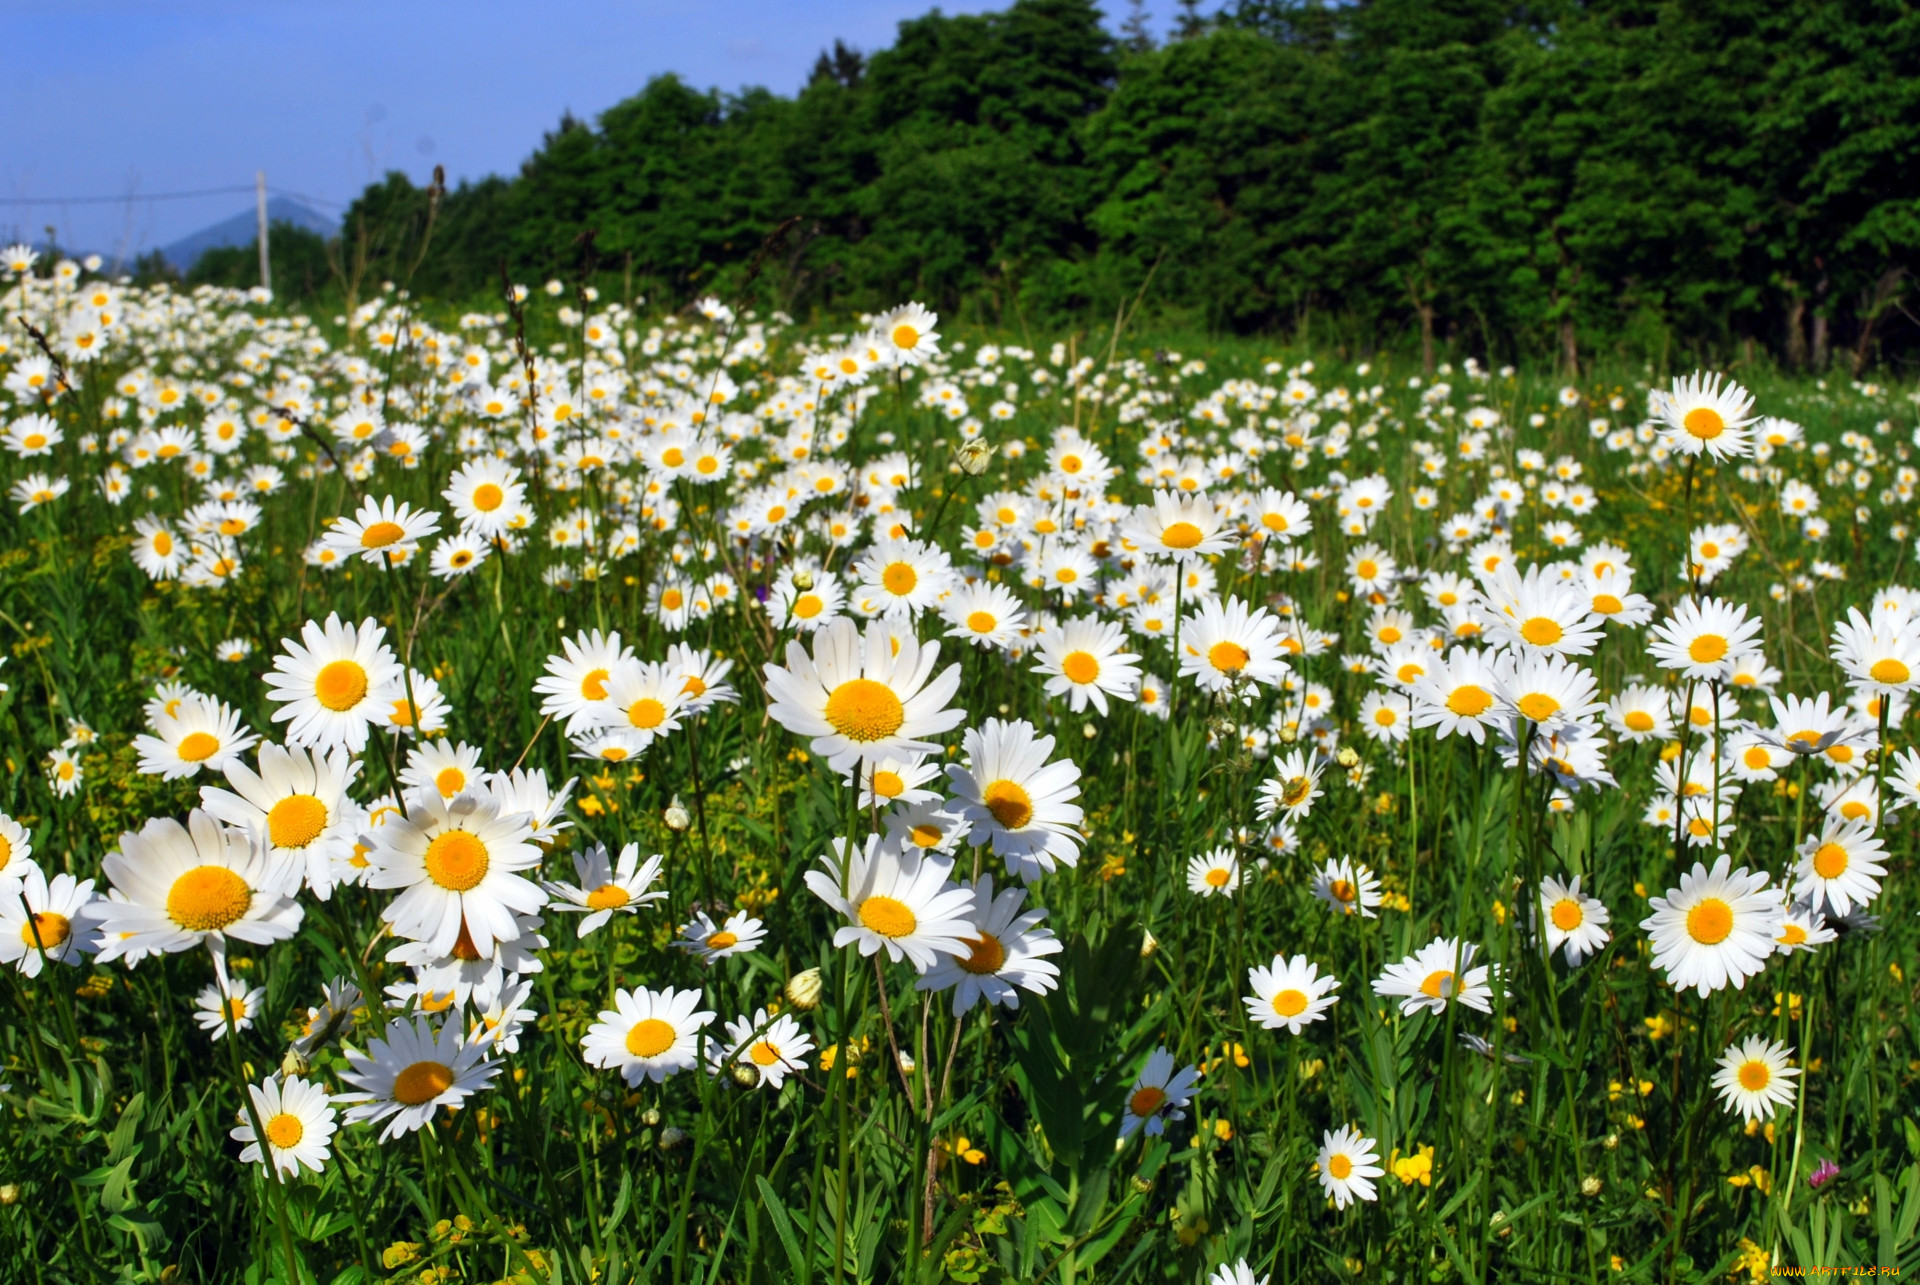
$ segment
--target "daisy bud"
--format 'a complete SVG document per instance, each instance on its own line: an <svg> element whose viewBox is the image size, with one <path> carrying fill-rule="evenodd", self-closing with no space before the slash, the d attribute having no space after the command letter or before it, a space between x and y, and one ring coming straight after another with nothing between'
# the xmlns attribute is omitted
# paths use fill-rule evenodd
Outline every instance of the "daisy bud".
<svg viewBox="0 0 1920 1285"><path fill-rule="evenodd" d="M688 1136L682 1129L670 1126L662 1131L659 1142L660 1149L664 1151L672 1150L677 1148L686 1142Z"/></svg>
<svg viewBox="0 0 1920 1285"><path fill-rule="evenodd" d="M11 1206L17 1203L20 1192L19 1185L12 1183L0 1184L0 1206Z"/></svg>
<svg viewBox="0 0 1920 1285"><path fill-rule="evenodd" d="M744 1088L756 1088L760 1079L759 1072L753 1067L745 1064L735 1063L731 1068L731 1075L735 1082Z"/></svg>
<svg viewBox="0 0 1920 1285"><path fill-rule="evenodd" d="M684 832L690 828L692 821L690 814L683 806L676 802L669 805L664 814L664 822L670 830L677 832Z"/></svg>
<svg viewBox="0 0 1920 1285"><path fill-rule="evenodd" d="M1602 1180L1592 1174L1582 1179L1580 1186L1581 1195L1590 1198L1600 1195L1603 1185Z"/></svg>
<svg viewBox="0 0 1920 1285"><path fill-rule="evenodd" d="M908 1075L914 1074L917 1064L909 1053L902 1051L898 1055L898 1061L901 1072Z"/></svg>
<svg viewBox="0 0 1920 1285"><path fill-rule="evenodd" d="M1140 954L1141 959L1150 957L1157 949L1159 943L1156 937L1148 930L1143 929L1143 936Z"/></svg>
<svg viewBox="0 0 1920 1285"><path fill-rule="evenodd" d="M309 1060L294 1046L289 1046L281 1062L281 1072L283 1076L294 1075L306 1075L310 1069Z"/></svg>
<svg viewBox="0 0 1920 1285"><path fill-rule="evenodd" d="M980 476L986 471L998 449L997 445L985 443L977 439L962 444L956 452L955 461L962 472L969 476Z"/></svg>
<svg viewBox="0 0 1920 1285"><path fill-rule="evenodd" d="M642 1114L641 1119L644 1126L655 1127L659 1125L661 1118L660 1112L654 1108L648 1108Z"/></svg>
<svg viewBox="0 0 1920 1285"><path fill-rule="evenodd" d="M805 970L791 977L784 988L785 998L796 1007L804 1011L810 1011L818 1007L822 996L823 984L820 970L816 967Z"/></svg>
<svg viewBox="0 0 1920 1285"><path fill-rule="evenodd" d="M1341 767L1350 769L1358 764L1360 757L1357 751L1352 746L1344 746L1336 753L1336 760Z"/></svg>
<svg viewBox="0 0 1920 1285"><path fill-rule="evenodd" d="M815 578L811 571L799 570L794 573L791 578L794 587L802 591L811 590L815 584Z"/></svg>

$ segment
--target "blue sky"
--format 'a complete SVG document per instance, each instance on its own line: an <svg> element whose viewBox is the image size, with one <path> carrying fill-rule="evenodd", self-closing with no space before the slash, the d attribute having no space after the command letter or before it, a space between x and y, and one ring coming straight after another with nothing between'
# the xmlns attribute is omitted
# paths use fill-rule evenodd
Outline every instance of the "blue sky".
<svg viewBox="0 0 1920 1285"><path fill-rule="evenodd" d="M898 22L933 7L934 0L467 0L422 4L409 0L57 0L0 0L11 56L0 80L0 111L9 144L0 158L0 198L41 198L191 191L249 183L260 168L274 187L343 203L377 174L396 167L421 180L442 163L451 180L513 170L566 109L589 119L662 72L675 71L699 87L763 85L787 94L800 87L819 52L838 37L865 51L890 44ZM245 194L181 200L25 206L0 203L0 234L58 228L63 243L112 254L153 248L251 207ZM945 12L978 12L1003 7L1003 0L939 0ZM1154 0L1156 17L1172 12L1173 0Z"/></svg>

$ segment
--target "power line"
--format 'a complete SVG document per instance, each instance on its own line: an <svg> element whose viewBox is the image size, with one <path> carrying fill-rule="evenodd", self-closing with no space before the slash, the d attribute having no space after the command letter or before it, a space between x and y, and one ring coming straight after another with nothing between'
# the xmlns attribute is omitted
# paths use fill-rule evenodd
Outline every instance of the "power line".
<svg viewBox="0 0 1920 1285"><path fill-rule="evenodd" d="M118 196L22 197L0 197L0 205L25 206L60 206L80 204L119 204L140 201L179 200L231 194L251 193L255 190L252 184L176 192L154 193L130 193ZM344 203L270 186L269 191L277 195L285 196L310 204L344 208Z"/></svg>

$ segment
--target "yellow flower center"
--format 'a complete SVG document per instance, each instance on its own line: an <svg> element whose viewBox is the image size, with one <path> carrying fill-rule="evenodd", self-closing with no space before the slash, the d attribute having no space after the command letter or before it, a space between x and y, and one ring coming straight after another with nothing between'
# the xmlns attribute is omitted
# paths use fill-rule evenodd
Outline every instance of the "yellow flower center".
<svg viewBox="0 0 1920 1285"><path fill-rule="evenodd" d="M1765 769L1771 765L1771 753L1764 745L1753 745L1744 752L1743 759L1746 766L1756 771Z"/></svg>
<svg viewBox="0 0 1920 1285"><path fill-rule="evenodd" d="M643 697L632 702L626 711L630 722L634 727L644 730L652 730L661 726L665 722L667 711L662 701L649 697Z"/></svg>
<svg viewBox="0 0 1920 1285"><path fill-rule="evenodd" d="M1734 922L1731 908L1724 900L1709 897L1699 902L1687 913L1686 927L1689 934L1696 942L1707 945L1715 945L1726 939L1732 931Z"/></svg>
<svg viewBox="0 0 1920 1285"><path fill-rule="evenodd" d="M1454 993L1455 974L1451 971L1442 969L1431 972L1422 982L1420 988L1423 993L1434 998L1448 998Z"/></svg>
<svg viewBox="0 0 1920 1285"><path fill-rule="evenodd" d="M597 668L588 672L582 679L580 685L580 694L588 700L597 701L606 699L608 693L607 684L610 674L606 668Z"/></svg>
<svg viewBox="0 0 1920 1285"><path fill-rule="evenodd" d="M1806 943L1808 936L1807 931L1801 925L1789 922L1785 926L1779 940L1789 945L1800 945Z"/></svg>
<svg viewBox="0 0 1920 1285"><path fill-rule="evenodd" d="M811 619L820 614L824 607L824 602L819 596L812 594L804 594L795 600L793 607L793 616L802 619Z"/></svg>
<svg viewBox="0 0 1920 1285"><path fill-rule="evenodd" d="M982 793L982 801L998 823L1005 829L1018 830L1028 825L1034 815L1031 795L1018 783L1005 779L999 779L990 783Z"/></svg>
<svg viewBox="0 0 1920 1285"><path fill-rule="evenodd" d="M1515 702L1517 709L1526 717L1536 723L1543 723L1552 718L1561 708L1560 703L1553 697L1545 693L1530 693Z"/></svg>
<svg viewBox="0 0 1920 1285"><path fill-rule="evenodd" d="M1165 528L1162 534L1162 541L1169 548L1185 550L1198 546L1205 537L1198 526L1189 522L1181 521L1172 524Z"/></svg>
<svg viewBox="0 0 1920 1285"><path fill-rule="evenodd" d="M1292 778L1286 782L1281 794L1282 805L1290 808L1297 806L1306 800L1312 790L1312 781L1308 776L1303 775Z"/></svg>
<svg viewBox="0 0 1920 1285"><path fill-rule="evenodd" d="M1213 645L1208 652L1209 662L1215 669L1224 672L1237 672L1246 666L1250 658L1249 652L1236 642L1223 641Z"/></svg>
<svg viewBox="0 0 1920 1285"><path fill-rule="evenodd" d="M912 909L899 900L883 895L875 895L865 899L859 907L858 916L862 925L877 934L890 939L911 935L918 928L917 919Z"/></svg>
<svg viewBox="0 0 1920 1285"><path fill-rule="evenodd" d="M463 893L478 886L486 877L489 867L489 853L483 841L469 831L454 829L440 834L429 843L424 858L426 874L440 888Z"/></svg>
<svg viewBox="0 0 1920 1285"><path fill-rule="evenodd" d="M633 1056L641 1058L655 1058L670 1049L677 1039L677 1031L669 1022L656 1018L647 1018L635 1024L630 1030L626 1038L626 1047Z"/></svg>
<svg viewBox="0 0 1920 1285"><path fill-rule="evenodd" d="M1721 435L1726 427L1724 420L1717 410L1710 407L1696 407L1686 413L1683 419L1683 426L1686 432L1702 441L1710 441Z"/></svg>
<svg viewBox="0 0 1920 1285"><path fill-rule="evenodd" d="M494 483L486 482L475 488L470 498L472 507L483 512L493 512L501 507L505 499L504 489Z"/></svg>
<svg viewBox="0 0 1920 1285"><path fill-rule="evenodd" d="M1688 648L1688 654L1696 663L1705 664L1715 663L1725 658L1729 649L1727 641L1722 635L1704 634L1691 641Z"/></svg>
<svg viewBox="0 0 1920 1285"><path fill-rule="evenodd" d="M904 780L898 773L883 769L874 771L871 781L871 792L878 796L891 799L896 798L904 792L906 788Z"/></svg>
<svg viewBox="0 0 1920 1285"><path fill-rule="evenodd" d="M1494 703L1492 695L1477 685L1467 684L1456 688L1447 695L1446 704L1449 711L1461 717L1476 718L1486 713Z"/></svg>
<svg viewBox="0 0 1920 1285"><path fill-rule="evenodd" d="M1350 904L1356 900L1358 891L1354 883L1345 879L1334 879L1328 883L1328 892L1335 900L1344 904Z"/></svg>
<svg viewBox="0 0 1920 1285"><path fill-rule="evenodd" d="M170 534L164 531L154 532L151 538L151 547L154 553L163 557L170 555L173 549L173 542Z"/></svg>
<svg viewBox="0 0 1920 1285"><path fill-rule="evenodd" d="M1329 1158L1328 1167L1329 1174L1336 1180L1345 1181L1350 1177L1353 1168L1351 1159L1344 1154L1334 1154Z"/></svg>
<svg viewBox="0 0 1920 1285"><path fill-rule="evenodd" d="M969 944L969 954L957 961L960 968L975 975L988 975L996 973L1004 966L1007 955L1004 945L992 934L983 932L977 939L966 939Z"/></svg>
<svg viewBox="0 0 1920 1285"><path fill-rule="evenodd" d="M1100 662L1090 653L1083 651L1073 651L1063 658L1061 664L1062 674L1074 683L1084 685L1094 682L1100 672Z"/></svg>
<svg viewBox="0 0 1920 1285"><path fill-rule="evenodd" d="M1559 643L1564 635L1564 630L1558 622L1548 617L1536 616L1525 621L1520 629L1521 636L1530 644L1539 647L1547 647Z"/></svg>
<svg viewBox="0 0 1920 1285"><path fill-rule="evenodd" d="M1896 658L1884 658L1875 662L1869 669L1869 676L1875 682L1890 685L1903 685L1911 680L1911 672L1909 666Z"/></svg>
<svg viewBox="0 0 1920 1285"><path fill-rule="evenodd" d="M1561 899L1554 904L1551 910L1551 919L1555 927L1564 932L1569 932L1581 926L1584 921L1584 913L1579 902L1570 897Z"/></svg>
<svg viewBox="0 0 1920 1285"><path fill-rule="evenodd" d="M705 944L709 949L717 952L732 948L738 944L739 939L736 934L723 930L712 934L706 938Z"/></svg>
<svg viewBox="0 0 1920 1285"><path fill-rule="evenodd" d="M1627 729L1637 733L1645 733L1651 731L1655 725L1655 720L1651 714L1643 710L1633 710L1625 714L1622 721Z"/></svg>
<svg viewBox="0 0 1920 1285"><path fill-rule="evenodd" d="M179 758L187 762L203 762L218 752L221 747L219 739L209 733L197 731L184 736L175 749Z"/></svg>
<svg viewBox="0 0 1920 1285"><path fill-rule="evenodd" d="M370 549L384 548L400 541L405 535L405 529L395 522L381 521L369 525L364 529L361 539L362 547Z"/></svg>
<svg viewBox="0 0 1920 1285"><path fill-rule="evenodd" d="M1764 1061L1757 1059L1749 1059L1741 1065L1738 1072L1738 1080L1743 1089L1752 1092L1764 1090L1771 1083L1772 1073L1770 1066Z"/></svg>
<svg viewBox="0 0 1920 1285"><path fill-rule="evenodd" d="M22 925L21 940L30 949L54 950L66 942L72 933L68 917L55 912L39 912L34 914Z"/></svg>
<svg viewBox="0 0 1920 1285"><path fill-rule="evenodd" d="M167 898L167 914L178 926L191 932L216 932L242 918L251 907L253 894L244 879L225 866L201 865L188 870L173 882Z"/></svg>
<svg viewBox="0 0 1920 1285"><path fill-rule="evenodd" d="M1227 866L1215 866L1208 869L1204 876L1204 883L1216 889L1224 888L1232 881L1232 872Z"/></svg>
<svg viewBox="0 0 1920 1285"><path fill-rule="evenodd" d="M888 565L883 571L882 582L888 592L903 596L912 592L916 586L918 579L916 571L910 564L903 562L896 562Z"/></svg>
<svg viewBox="0 0 1920 1285"><path fill-rule="evenodd" d="M894 327L891 333L891 340L896 347L905 350L912 350L918 345L920 338L920 332L912 325L905 323L900 323Z"/></svg>
<svg viewBox="0 0 1920 1285"><path fill-rule="evenodd" d="M432 1102L454 1085L454 1077L450 1067L437 1061L428 1060L414 1063L403 1069L395 1078L392 1090L392 1099L406 1106L418 1106Z"/></svg>
<svg viewBox="0 0 1920 1285"><path fill-rule="evenodd" d="M273 1147L284 1150L297 1146L304 1136L304 1124L298 1116L283 1111L270 1118L264 1125L267 1140Z"/></svg>
<svg viewBox="0 0 1920 1285"><path fill-rule="evenodd" d="M270 840L275 847L286 849L305 848L320 836L329 822L328 809L316 796L308 794L292 794L276 802L267 814L267 826Z"/></svg>
<svg viewBox="0 0 1920 1285"><path fill-rule="evenodd" d="M1849 856L1847 848L1837 842L1827 842L1820 845L1814 854L1812 863L1815 871L1821 878L1831 880L1840 877L1849 867Z"/></svg>
<svg viewBox="0 0 1920 1285"><path fill-rule="evenodd" d="M1364 581L1371 580L1377 577L1379 573L1378 563L1371 559L1362 559L1355 565L1354 574L1357 579Z"/></svg>
<svg viewBox="0 0 1920 1285"><path fill-rule="evenodd" d="M678 588L668 588L663 593L661 599L662 608L669 611L677 611L683 606L685 601L683 593Z"/></svg>
<svg viewBox="0 0 1920 1285"><path fill-rule="evenodd" d="M315 698L322 706L334 712L342 712L353 709L365 699L369 686L369 678L365 669L354 660L337 660L325 665L315 678Z"/></svg>
<svg viewBox="0 0 1920 1285"><path fill-rule="evenodd" d="M842 683L829 695L824 712L826 720L839 734L852 741L867 743L883 740L896 734L905 722L905 709L899 698L887 685L871 679L857 678Z"/></svg>
<svg viewBox="0 0 1920 1285"><path fill-rule="evenodd" d="M913 826L910 832L910 839L915 846L927 849L936 848L944 839L944 832L934 825L922 823Z"/></svg>
<svg viewBox="0 0 1920 1285"><path fill-rule="evenodd" d="M616 909L626 906L632 899L625 888L617 884L609 883L594 889L586 895L586 904L590 910L596 911Z"/></svg>
<svg viewBox="0 0 1920 1285"><path fill-rule="evenodd" d="M1294 1017L1305 1011L1309 1002L1307 995L1299 989L1284 989L1274 996L1271 1002L1274 1010L1279 1016L1289 1018Z"/></svg>
<svg viewBox="0 0 1920 1285"><path fill-rule="evenodd" d="M1592 602L1592 608L1597 614L1610 615L1616 614L1624 610L1624 603L1618 597L1602 593L1594 595Z"/></svg>
<svg viewBox="0 0 1920 1285"><path fill-rule="evenodd" d="M1129 1100L1129 1109L1134 1115L1144 1118L1152 1115L1160 1109L1167 1099L1163 1089L1155 1086L1142 1086L1134 1091Z"/></svg>

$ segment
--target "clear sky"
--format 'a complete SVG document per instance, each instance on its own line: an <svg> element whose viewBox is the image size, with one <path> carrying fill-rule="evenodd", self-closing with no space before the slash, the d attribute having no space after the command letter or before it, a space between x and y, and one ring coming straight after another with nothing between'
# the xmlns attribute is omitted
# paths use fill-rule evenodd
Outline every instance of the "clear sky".
<svg viewBox="0 0 1920 1285"><path fill-rule="evenodd" d="M0 25L12 53L1 76L0 231L40 238L51 223L66 246L130 256L252 208L247 194L130 201L125 196L246 185L264 168L271 186L338 204L315 206L330 214L379 173L398 168L422 182L438 162L453 180L514 171L566 109L589 120L661 72L675 71L700 88L758 85L792 94L836 36L866 51L891 44L898 22L935 7L929 0L456 0L0 0ZM116 197L108 204L20 205L8 198ZM939 0L947 13L1004 8L1004 0ZM1171 13L1173 0L1156 0L1151 9Z"/></svg>

